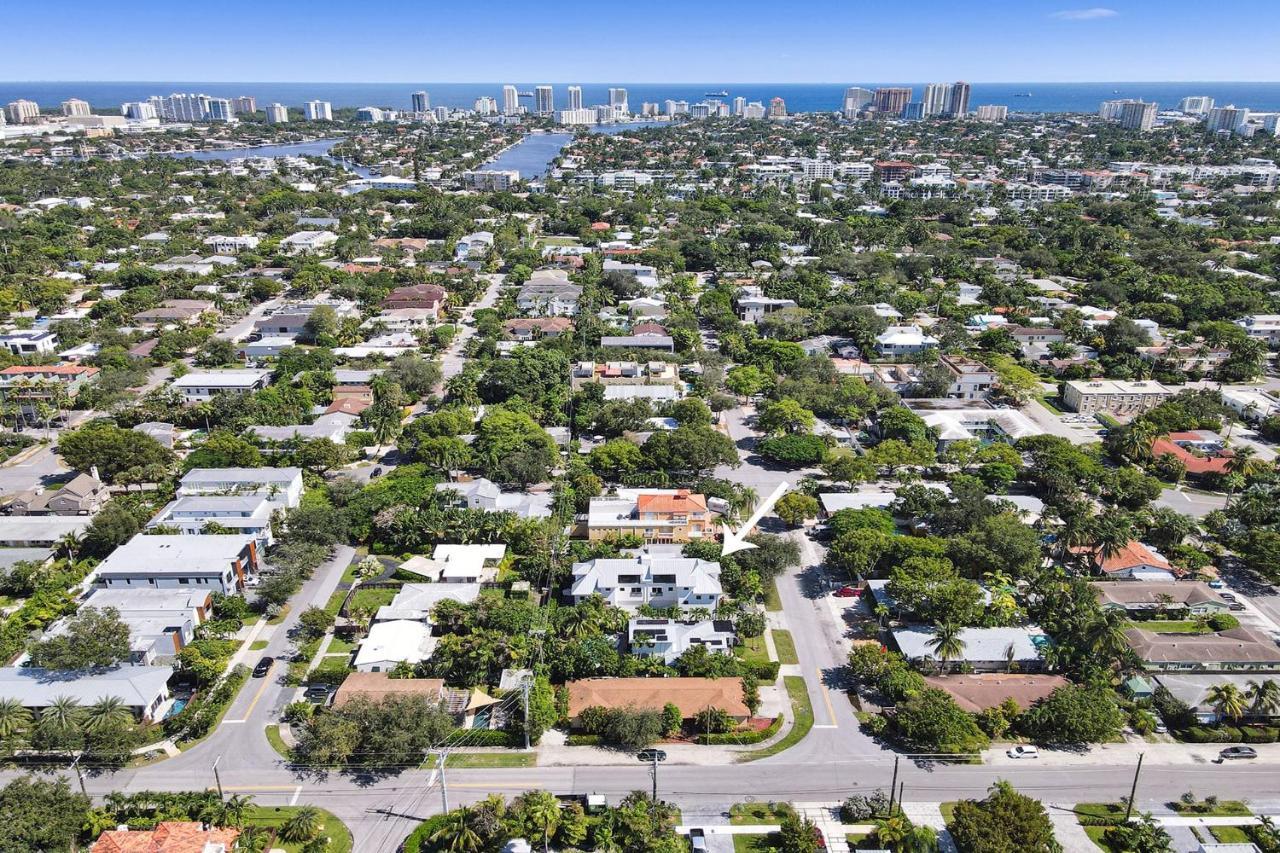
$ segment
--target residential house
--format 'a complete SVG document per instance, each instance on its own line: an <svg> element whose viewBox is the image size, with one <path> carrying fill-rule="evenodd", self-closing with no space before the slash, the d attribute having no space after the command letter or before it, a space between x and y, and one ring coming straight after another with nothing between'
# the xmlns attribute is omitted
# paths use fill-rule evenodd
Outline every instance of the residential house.
<svg viewBox="0 0 1280 853"><path fill-rule="evenodd" d="M929 687L942 690L950 695L962 710L974 714L1000 706L1011 699L1024 711L1036 702L1046 698L1056 689L1070 685L1071 681L1059 675L992 672L988 673L951 673L944 675L926 676L925 681Z"/></svg>
<svg viewBox="0 0 1280 853"><path fill-rule="evenodd" d="M1168 561L1152 549L1137 540L1132 540L1117 552L1104 555L1101 551L1090 546L1078 546L1072 549L1073 553L1083 556L1097 572L1111 579L1126 579L1150 581L1173 581L1176 574Z"/></svg>
<svg viewBox="0 0 1280 853"><path fill-rule="evenodd" d="M1116 610L1131 614L1169 613L1179 615L1205 616L1229 612L1229 603L1204 582L1178 581L1106 581L1091 583L1100 607L1104 610Z"/></svg>
<svg viewBox="0 0 1280 853"><path fill-rule="evenodd" d="M393 289L381 302L381 307L388 310L405 309L421 309L431 312L431 316L438 318L446 302L447 294L443 287L427 284L417 284Z"/></svg>
<svg viewBox="0 0 1280 853"><path fill-rule="evenodd" d="M150 723L160 720L159 713L169 698L168 682L175 672L170 666L123 666L97 671L56 671L30 667L15 666L0 668L0 700L15 700L30 711L37 714L60 699L71 699L86 707L107 698L117 698L140 721Z"/></svg>
<svg viewBox="0 0 1280 853"><path fill-rule="evenodd" d="M741 679L737 677L707 678L674 677L670 678L596 678L568 682L566 686L568 694L568 717L575 722L585 709L593 707L662 711L668 703L676 705L684 719L694 718L701 711L713 708L724 710L735 720L744 721L752 715L744 702Z"/></svg>
<svg viewBox="0 0 1280 853"><path fill-rule="evenodd" d="M344 444L347 434L357 428L359 418L355 415L340 411L322 415L309 424L297 424L281 426L253 425L247 428L246 433L253 433L259 440L267 442L285 442L296 438L304 441L325 439L337 444Z"/></svg>
<svg viewBox="0 0 1280 853"><path fill-rule="evenodd" d="M671 336L655 334L634 334L625 336L601 336L600 347L607 349L624 349L628 350L645 349L650 349L663 352L674 352L674 341Z"/></svg>
<svg viewBox="0 0 1280 853"><path fill-rule="evenodd" d="M1211 699L1211 692L1214 686L1231 684L1243 695L1251 689L1253 683L1261 683L1268 679L1257 674L1205 673L1188 673L1173 671L1166 671L1154 676L1154 680L1174 698L1186 704L1195 716L1197 722L1211 724L1221 722L1221 716ZM1273 719L1277 716L1274 712L1246 707L1243 719L1266 721Z"/></svg>
<svg viewBox="0 0 1280 853"><path fill-rule="evenodd" d="M16 356L41 356L54 354L58 346L58 338L55 332L45 330L18 330L0 335L0 349L4 349Z"/></svg>
<svg viewBox="0 0 1280 853"><path fill-rule="evenodd" d="M633 263L626 263L610 259L605 259L602 265L602 273L606 274L611 272L634 276L640 285L647 291L653 292L659 288L659 280L656 268L648 265Z"/></svg>
<svg viewBox="0 0 1280 853"><path fill-rule="evenodd" d="M1224 388L1221 391L1223 402L1247 422L1255 424L1272 415L1280 414L1280 402L1272 395L1259 390Z"/></svg>
<svg viewBox="0 0 1280 853"><path fill-rule="evenodd" d="M661 657L665 664L671 665L689 648L699 645L707 649L708 653L730 655L737 638L732 621L707 619L691 622L659 618L632 618L628 624L628 646L634 656Z"/></svg>
<svg viewBox="0 0 1280 853"><path fill-rule="evenodd" d="M430 626L420 621L410 620L393 620L374 623L361 643L352 664L358 672L388 672L403 663L415 665L429 659L437 641L431 634Z"/></svg>
<svg viewBox="0 0 1280 853"><path fill-rule="evenodd" d="M106 486L93 475L81 473L56 489L46 489L42 486L16 493L5 510L12 515L27 516L49 515L64 516L88 516L96 514L111 497Z"/></svg>
<svg viewBox="0 0 1280 853"><path fill-rule="evenodd" d="M224 529L254 537L260 550L274 543L271 521L276 507L262 494L243 495L203 495L181 496L168 504L147 524L147 529L164 528L177 528L182 534L195 535L204 534L207 528Z"/></svg>
<svg viewBox="0 0 1280 853"><path fill-rule="evenodd" d="M522 314L529 316L572 316L578 312L578 305L582 292L582 286L569 282L567 273L559 270L539 270L521 286L516 298L516 305Z"/></svg>
<svg viewBox="0 0 1280 853"><path fill-rule="evenodd" d="M944 355L939 358L939 363L952 374L952 383L945 395L950 398L965 400L980 400L986 398L999 381L996 372L979 361L958 355Z"/></svg>
<svg viewBox="0 0 1280 853"><path fill-rule="evenodd" d="M1280 672L1280 647L1267 633L1250 628L1239 627L1222 632L1206 634L1165 634L1134 628L1125 631L1126 640L1147 671L1175 671L1227 672L1234 671L1265 672Z"/></svg>
<svg viewBox="0 0 1280 853"><path fill-rule="evenodd" d="M14 365L0 370L0 400L16 400L24 417L38 417L44 405L56 410L70 405L78 395L79 391L99 374L99 368L76 365L58 365L50 366Z"/></svg>
<svg viewBox="0 0 1280 853"><path fill-rule="evenodd" d="M1024 347L1031 344L1045 344L1066 342L1066 333L1059 329L1047 326L1025 326L1005 325L1004 329L1020 346Z"/></svg>
<svg viewBox="0 0 1280 853"><path fill-rule="evenodd" d="M131 829L126 826L103 832L89 849L90 853L227 853L235 848L241 830L235 827L215 828L198 821L161 821L152 829Z"/></svg>
<svg viewBox="0 0 1280 853"><path fill-rule="evenodd" d="M305 255L321 253L339 240L338 235L329 230L303 230L283 238L279 244L280 251L290 255Z"/></svg>
<svg viewBox="0 0 1280 853"><path fill-rule="evenodd" d="M753 324L757 323L767 315L778 310L793 308L797 308L798 304L794 300L787 298L775 298L764 296L760 289L756 287L749 287L743 289L736 299L736 303L740 320Z"/></svg>
<svg viewBox="0 0 1280 853"><path fill-rule="evenodd" d="M57 546L68 536L80 537L92 520L85 516L0 516L0 548L46 548Z"/></svg>
<svg viewBox="0 0 1280 853"><path fill-rule="evenodd" d="M574 328L573 322L567 317L546 317L544 318L517 318L509 320L503 323L504 332L508 338L518 341L530 341L542 338L554 339L565 333L571 333Z"/></svg>
<svg viewBox="0 0 1280 853"><path fill-rule="evenodd" d="M577 390L590 383L598 383L606 386L619 385L647 385L652 384L673 385L679 382L679 373L676 365L660 361L640 362L626 361L593 362L585 361L576 363L572 366L570 380L572 387Z"/></svg>
<svg viewBox="0 0 1280 853"><path fill-rule="evenodd" d="M485 256L493 249L494 237L493 232L485 231L481 231L466 235L459 239L455 247L455 259L459 261L476 260Z"/></svg>
<svg viewBox="0 0 1280 853"><path fill-rule="evenodd" d="M177 495L239 495L262 494L278 507L288 509L299 505L304 489L301 469L289 467L279 468L264 467L260 468L195 468L185 474L178 484Z"/></svg>
<svg viewBox="0 0 1280 853"><path fill-rule="evenodd" d="M890 326L876 338L876 349L881 357L898 357L920 353L938 346L939 340L923 331L919 326L911 325Z"/></svg>
<svg viewBox="0 0 1280 853"><path fill-rule="evenodd" d="M257 340L241 342L238 346L238 353L242 358L255 360L269 358L278 358L285 350L297 346L297 340L290 336L266 336Z"/></svg>
<svg viewBox="0 0 1280 853"><path fill-rule="evenodd" d="M629 534L639 535L648 543L680 543L705 539L714 535L714 529L705 496L686 490L654 490L620 489L615 497L591 498L587 515L587 536L592 541Z"/></svg>
<svg viewBox="0 0 1280 853"><path fill-rule="evenodd" d="M251 535L148 535L140 534L115 550L90 573L89 581L110 589L128 588L145 589L154 588L167 589L191 587L208 589L229 595L241 591L248 580L256 576L259 570L257 543Z"/></svg>
<svg viewBox="0 0 1280 853"><path fill-rule="evenodd" d="M491 512L511 512L522 518L548 518L552 515L551 508L553 497L550 493L505 492L496 484L484 478L478 478L470 481L441 483L436 484L436 491L456 492L462 504L471 509L479 509Z"/></svg>
<svg viewBox="0 0 1280 853"><path fill-rule="evenodd" d="M260 238L253 235L236 236L210 235L201 242L217 255L234 255L246 250L252 250L260 244Z"/></svg>
<svg viewBox="0 0 1280 853"><path fill-rule="evenodd" d="M1017 409L932 407L919 403L913 403L908 406L938 435L938 450L943 450L955 441L1004 441L1010 443L1026 437L1041 435L1044 431L1033 421Z"/></svg>
<svg viewBox="0 0 1280 853"><path fill-rule="evenodd" d="M1157 438L1152 442L1151 455L1154 460L1169 455L1182 464L1188 476L1194 478L1217 477L1228 473L1234 456L1233 452L1227 449L1223 438L1210 430L1173 432L1166 436Z"/></svg>
<svg viewBox="0 0 1280 853"><path fill-rule="evenodd" d="M452 583L438 581L428 583L405 583L400 587L391 603L380 607L372 620L376 622L400 620L410 620L430 623L432 610L442 601L448 600L467 604L475 602L479 597L482 588L480 583ZM400 565L401 569L418 574L425 574L420 570L427 558L414 557Z"/></svg>
<svg viewBox="0 0 1280 853"><path fill-rule="evenodd" d="M214 303L205 300L171 299L163 302L158 307L138 312L133 316L134 322L141 326L176 325L195 325L204 313L214 309Z"/></svg>
<svg viewBox="0 0 1280 853"><path fill-rule="evenodd" d="M1023 672L1037 670L1042 666L1042 649L1050 643L1048 636L1035 626L992 628L963 628L958 635L963 646L959 655L949 662L949 666L962 665L978 672L1007 672L1014 663ZM935 635L930 626L915 625L891 630L890 635L894 644L904 657L912 661L928 660L940 666L941 660L931 642Z"/></svg>
<svg viewBox="0 0 1280 853"><path fill-rule="evenodd" d="M1265 342L1269 347L1275 347L1280 344L1280 314L1255 314L1236 321L1236 325L1244 329L1247 335L1251 338Z"/></svg>
<svg viewBox="0 0 1280 853"><path fill-rule="evenodd" d="M269 384L271 372L267 370L253 369L232 369L228 370L200 371L189 373L173 381L171 386L180 393L186 403L191 404L207 401L220 394L228 394L242 396L264 388Z"/></svg>
<svg viewBox="0 0 1280 853"><path fill-rule="evenodd" d="M434 581L450 584L475 584L490 583L496 580L499 565L505 556L506 548L504 544L443 544L436 545L431 559L419 556L414 557L401 564L401 569L420 575Z"/></svg>
<svg viewBox="0 0 1280 853"><path fill-rule="evenodd" d="M705 608L713 611L722 597L719 563L694 558L653 556L647 552L630 558L600 558L573 564L571 584L567 592L575 603L600 594L609 604L632 611L645 604L655 607Z"/></svg>

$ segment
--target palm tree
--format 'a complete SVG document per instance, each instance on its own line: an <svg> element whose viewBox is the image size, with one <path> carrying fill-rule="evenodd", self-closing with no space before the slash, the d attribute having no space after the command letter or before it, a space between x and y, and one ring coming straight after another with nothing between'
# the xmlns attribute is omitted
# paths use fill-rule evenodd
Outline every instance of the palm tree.
<svg viewBox="0 0 1280 853"><path fill-rule="evenodd" d="M482 839L471 826L472 810L468 807L464 806L448 814L445 823L428 838L434 845L449 853L476 853L482 848Z"/></svg>
<svg viewBox="0 0 1280 853"><path fill-rule="evenodd" d="M966 645L960 634L964 629L960 626L950 622L937 624L934 628L933 636L926 642L926 646L931 647L941 662L941 669L945 674L949 662L959 657L963 654Z"/></svg>
<svg viewBox="0 0 1280 853"><path fill-rule="evenodd" d="M13 698L0 699L0 739L7 739L29 728L32 721L31 712L21 704L20 700Z"/></svg>
<svg viewBox="0 0 1280 853"><path fill-rule="evenodd" d="M64 734L76 730L79 726L83 711L78 701L72 697L58 696L42 711L38 725L43 730L57 734Z"/></svg>
<svg viewBox="0 0 1280 853"><path fill-rule="evenodd" d="M269 834L265 827L251 825L241 829L236 841L235 849L252 853L262 853L266 848L269 838Z"/></svg>
<svg viewBox="0 0 1280 853"><path fill-rule="evenodd" d="M1220 718L1237 721L1243 716L1248 707L1244 694L1232 683L1224 683L1211 686L1206 694L1206 702L1214 708Z"/></svg>
<svg viewBox="0 0 1280 853"><path fill-rule="evenodd" d="M210 822L219 827L242 827L244 820L245 812L252 803L252 796L233 794L224 801L214 804Z"/></svg>
<svg viewBox="0 0 1280 853"><path fill-rule="evenodd" d="M1270 717L1280 714L1280 683L1272 679L1267 679L1260 684L1254 681L1250 680L1245 694L1251 704L1251 710L1257 714Z"/></svg>
<svg viewBox="0 0 1280 853"><path fill-rule="evenodd" d="M83 715L83 721L86 732L97 733L125 727L132 721L132 714L119 697L102 697L86 709Z"/></svg>
<svg viewBox="0 0 1280 853"><path fill-rule="evenodd" d="M310 806L302 806L289 818L283 823L280 829L280 836L283 840L293 843L305 842L317 836L321 828L321 815L317 808Z"/></svg>
<svg viewBox="0 0 1280 853"><path fill-rule="evenodd" d="M904 816L895 815L879 820L876 825L875 833L877 844L890 849L897 849L906 838L910 830L910 825Z"/></svg>
<svg viewBox="0 0 1280 853"><path fill-rule="evenodd" d="M546 792L533 792L527 797L524 809L528 820L542 831L544 843L544 853L549 853L549 837L558 825L560 818L560 806L555 797Z"/></svg>
<svg viewBox="0 0 1280 853"><path fill-rule="evenodd" d="M1100 616L1090 621L1084 633L1084 638L1089 647L1087 651L1091 655L1107 657L1114 661L1123 661L1130 648L1125 632L1128 626L1128 621L1120 610L1103 611Z"/></svg>
<svg viewBox="0 0 1280 853"><path fill-rule="evenodd" d="M1157 433L1154 427L1142 420L1124 429L1116 439L1114 445L1123 457L1130 462L1141 462L1150 460L1152 445Z"/></svg>

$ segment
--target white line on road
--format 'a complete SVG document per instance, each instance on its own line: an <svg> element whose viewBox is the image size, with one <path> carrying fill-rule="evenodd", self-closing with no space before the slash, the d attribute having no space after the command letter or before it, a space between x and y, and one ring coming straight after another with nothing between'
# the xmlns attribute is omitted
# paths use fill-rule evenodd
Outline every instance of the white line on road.
<svg viewBox="0 0 1280 853"><path fill-rule="evenodd" d="M292 798L290 800L289 805L293 806L297 805L302 790L302 786L297 786L294 791Z"/></svg>

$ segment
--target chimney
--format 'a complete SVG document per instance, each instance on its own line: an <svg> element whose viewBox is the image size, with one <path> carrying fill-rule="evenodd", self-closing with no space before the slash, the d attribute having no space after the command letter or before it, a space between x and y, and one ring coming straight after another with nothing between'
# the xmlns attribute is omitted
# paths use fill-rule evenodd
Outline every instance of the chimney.
<svg viewBox="0 0 1280 853"><path fill-rule="evenodd" d="M100 480L98 469L96 465L95 465L90 467L90 476L96 480Z"/></svg>

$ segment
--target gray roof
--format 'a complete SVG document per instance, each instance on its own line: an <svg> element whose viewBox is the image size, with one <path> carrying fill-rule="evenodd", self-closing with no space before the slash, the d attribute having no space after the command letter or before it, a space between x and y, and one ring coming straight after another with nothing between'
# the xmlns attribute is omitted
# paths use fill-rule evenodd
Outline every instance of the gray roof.
<svg viewBox="0 0 1280 853"><path fill-rule="evenodd" d="M672 337L663 335L635 335L631 336L601 336L601 347L634 348L671 348L675 345Z"/></svg>
<svg viewBox="0 0 1280 853"><path fill-rule="evenodd" d="M1040 659L1040 648L1049 642L1048 637L1037 626L986 628L963 628L959 636L965 647L956 661L986 662L1007 660L1009 646L1013 646L1015 661L1034 661ZM929 641L935 636L930 626L911 626L890 632L903 655L910 659L928 658L939 661Z"/></svg>
<svg viewBox="0 0 1280 853"><path fill-rule="evenodd" d="M1195 710L1204 712L1213 710L1207 699L1210 688L1216 685L1229 683L1234 685L1243 693L1249 689L1249 682L1262 683L1267 680L1266 676L1257 673L1241 674L1220 673L1208 674L1159 673L1154 675L1154 679L1175 697Z"/></svg>
<svg viewBox="0 0 1280 853"><path fill-rule="evenodd" d="M59 697L75 698L84 706L108 697L118 697L131 707L148 707L164 690L175 670L167 666L126 666L94 673L78 672L58 672L26 667L0 667L0 699L17 699L27 708L46 707Z"/></svg>
<svg viewBox="0 0 1280 853"><path fill-rule="evenodd" d="M15 542L24 542L55 543L68 533L81 534L92 519L83 516L69 517L47 516L9 516L0 518L0 543Z"/></svg>
<svg viewBox="0 0 1280 853"><path fill-rule="evenodd" d="M140 534L118 548L97 567L95 574L99 576L109 573L188 574L199 571L225 572L254 539L247 535L224 534L214 535L144 535Z"/></svg>
<svg viewBox="0 0 1280 853"><path fill-rule="evenodd" d="M675 579L672 585L689 588L696 593L718 594L722 592L719 579L720 563L700 559L679 557L665 558L642 554L634 558L601 558L574 564L572 569L573 579L570 592L576 596L590 595L602 588L612 589L621 585L620 576L640 576L641 582L656 583L655 577L659 575L672 575Z"/></svg>
<svg viewBox="0 0 1280 853"><path fill-rule="evenodd" d="M380 608L376 616L377 621L404 619L425 620L438 603L445 600L453 600L465 603L475 602L480 595L481 587L479 583L405 583L391 603Z"/></svg>
<svg viewBox="0 0 1280 853"><path fill-rule="evenodd" d="M265 467L261 468L197 468L190 471L180 480L180 487L219 487L227 483L237 483L253 485L262 484L287 484L301 476L301 468L278 468Z"/></svg>
<svg viewBox="0 0 1280 853"><path fill-rule="evenodd" d="M1214 634L1193 635L1183 634L1160 634L1134 628L1125 631L1126 638L1137 655L1144 661L1159 664L1191 663L1207 666L1241 664L1268 664L1280 672L1280 647L1265 633L1241 627Z"/></svg>

